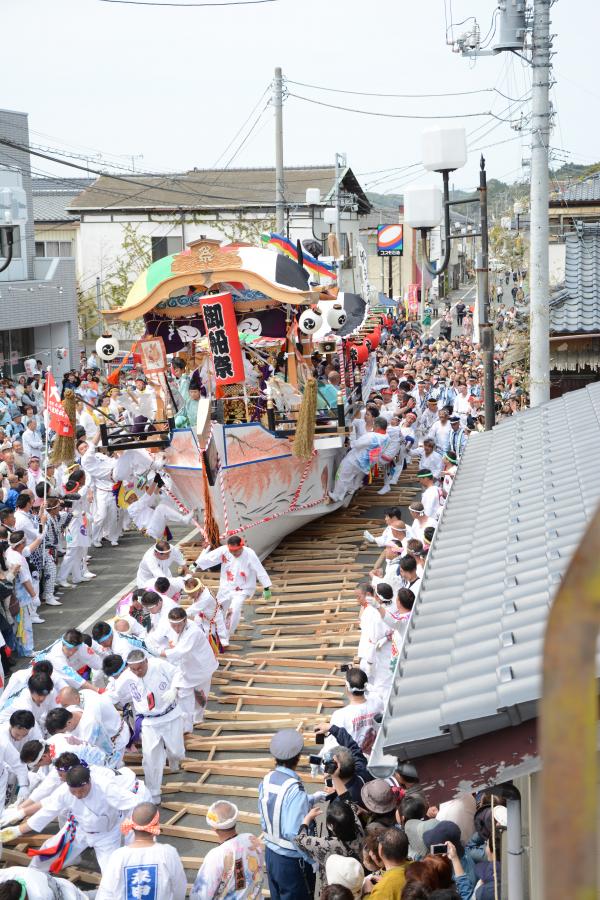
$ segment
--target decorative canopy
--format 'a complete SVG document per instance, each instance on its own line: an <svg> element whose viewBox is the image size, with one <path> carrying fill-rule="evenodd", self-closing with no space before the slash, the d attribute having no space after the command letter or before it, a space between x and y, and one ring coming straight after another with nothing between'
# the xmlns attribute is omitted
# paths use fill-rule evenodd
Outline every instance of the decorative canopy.
<svg viewBox="0 0 600 900"><path fill-rule="evenodd" d="M203 239L192 243L186 251L157 260L142 273L133 285L123 306L106 313L107 317L129 322L155 309L159 314L175 318L187 316L200 309L198 295L217 285L233 286L234 298L238 288L240 303L244 300L244 289L264 298L264 307L278 302L306 305L317 301L319 294L310 290L307 273L294 261L276 252L240 244L221 245L216 241Z"/></svg>

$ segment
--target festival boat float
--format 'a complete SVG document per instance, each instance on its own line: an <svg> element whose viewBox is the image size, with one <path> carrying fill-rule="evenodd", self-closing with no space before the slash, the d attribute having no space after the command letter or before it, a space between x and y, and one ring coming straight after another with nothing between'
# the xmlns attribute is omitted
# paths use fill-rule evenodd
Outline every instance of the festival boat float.
<svg viewBox="0 0 600 900"><path fill-rule="evenodd" d="M163 447L174 494L186 509L198 509L212 538L238 534L263 558L285 535L340 506L328 500L338 465L347 450L347 438L356 402L367 396L375 373L375 350L380 338L380 319L369 315L367 304L360 295L338 292L333 272L298 246L295 259L276 250L200 239L183 252L155 261L135 282L124 305L107 316L122 323L144 318L146 334L136 347L143 368L164 406L164 420L141 438L131 434L126 446ZM178 401L172 360L179 357L201 383L203 396L198 403L195 427L176 427ZM319 411L316 383L312 377L314 352L329 360L338 357L341 385L334 405ZM104 446L123 447L123 430L110 425L102 429ZM115 351L118 342L107 338L104 343ZM324 284L310 283L315 276L326 279Z"/></svg>

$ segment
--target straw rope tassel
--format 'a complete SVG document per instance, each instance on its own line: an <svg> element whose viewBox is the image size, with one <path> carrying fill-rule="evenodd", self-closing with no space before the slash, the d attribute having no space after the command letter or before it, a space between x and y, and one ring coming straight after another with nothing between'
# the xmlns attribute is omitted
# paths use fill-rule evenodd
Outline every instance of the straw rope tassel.
<svg viewBox="0 0 600 900"><path fill-rule="evenodd" d="M64 463L68 464L73 462L75 457L76 414L76 398L74 392L70 389L66 389L63 400L63 406L70 420L73 432L71 436L65 436L57 435L53 443L50 460L52 464L57 465Z"/></svg>
<svg viewBox="0 0 600 900"><path fill-rule="evenodd" d="M205 465L203 463L202 468L204 514L204 533L212 548L219 546L220 542L220 533L218 524L214 515L207 473Z"/></svg>
<svg viewBox="0 0 600 900"><path fill-rule="evenodd" d="M298 416L296 432L293 445L292 452L295 457L306 460L311 458L314 447L315 422L317 403L317 384L315 378L309 378L306 383L303 397Z"/></svg>

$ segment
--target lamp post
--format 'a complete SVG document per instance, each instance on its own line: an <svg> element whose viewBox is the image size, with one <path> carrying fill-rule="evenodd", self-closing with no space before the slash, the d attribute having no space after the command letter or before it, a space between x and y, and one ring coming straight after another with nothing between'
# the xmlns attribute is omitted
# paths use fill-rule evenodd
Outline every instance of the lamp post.
<svg viewBox="0 0 600 900"><path fill-rule="evenodd" d="M463 166L467 158L465 129L443 129L424 133L422 144L423 166L430 171L440 172L442 176L442 190L435 186L408 188L404 193L405 213L405 222L420 232L423 266L434 277L440 276L447 270L450 260L452 239L463 239L463 234L453 235L450 222L450 206L479 202L480 214L480 232L471 231L474 239L478 233L482 239L482 249L478 271L479 303L479 323L484 369L485 399L485 429L490 430L495 423L493 353L494 340L492 327L489 322L489 284L487 190L485 162L481 156L479 197L450 202L449 193L449 173ZM440 265L431 264L427 248L428 233L443 220L444 226L443 258Z"/></svg>

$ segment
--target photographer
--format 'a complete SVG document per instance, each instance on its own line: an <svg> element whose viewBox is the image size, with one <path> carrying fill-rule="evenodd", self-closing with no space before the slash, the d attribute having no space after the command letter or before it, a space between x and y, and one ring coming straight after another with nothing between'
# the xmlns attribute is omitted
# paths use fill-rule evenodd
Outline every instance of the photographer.
<svg viewBox="0 0 600 900"><path fill-rule="evenodd" d="M315 820L323 810L319 807L313 806L305 816L295 839L297 846L318 865L318 877L317 888L323 888L327 883L325 865L329 856L333 854L345 857L352 857L360 861L362 842L364 832L357 815L349 804L336 798L328 806L326 813L324 834L316 835Z"/></svg>

